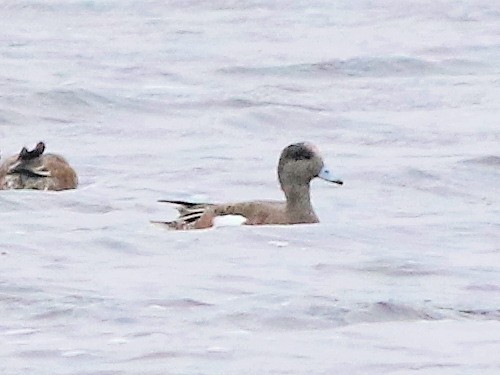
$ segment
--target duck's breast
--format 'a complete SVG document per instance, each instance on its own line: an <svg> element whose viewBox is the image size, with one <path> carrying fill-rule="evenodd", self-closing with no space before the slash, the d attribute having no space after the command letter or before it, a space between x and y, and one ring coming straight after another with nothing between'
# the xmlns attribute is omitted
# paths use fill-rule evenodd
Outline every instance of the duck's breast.
<svg viewBox="0 0 500 375"><path fill-rule="evenodd" d="M10 167L15 163L17 159L17 155L15 155L10 157L3 161L0 165L0 190L13 189L19 189L22 183L20 179L20 176L16 175L8 174Z"/></svg>
<svg viewBox="0 0 500 375"><path fill-rule="evenodd" d="M49 186L45 190L59 190L72 189L76 188L78 184L78 180L77 175L73 168L69 164L62 156L54 154L47 154L42 157L42 163L45 169L50 172L51 177L47 178L47 180L50 180L45 183Z"/></svg>

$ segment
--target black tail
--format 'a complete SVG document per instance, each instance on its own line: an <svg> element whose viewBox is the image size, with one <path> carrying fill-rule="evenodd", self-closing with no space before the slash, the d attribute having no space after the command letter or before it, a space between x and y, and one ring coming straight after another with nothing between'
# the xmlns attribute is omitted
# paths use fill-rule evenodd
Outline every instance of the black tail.
<svg viewBox="0 0 500 375"><path fill-rule="evenodd" d="M163 203L167 203L174 204L186 207L187 208L193 207L199 205L207 205L204 203L196 203L184 201L176 200L160 199L162 200L158 200L158 202Z"/></svg>

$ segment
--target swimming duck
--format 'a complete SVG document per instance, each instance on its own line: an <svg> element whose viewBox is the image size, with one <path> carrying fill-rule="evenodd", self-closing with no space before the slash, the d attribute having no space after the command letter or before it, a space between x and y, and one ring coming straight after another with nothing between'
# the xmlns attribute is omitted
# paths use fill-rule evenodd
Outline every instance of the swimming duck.
<svg viewBox="0 0 500 375"><path fill-rule="evenodd" d="M0 166L0 190L13 189L57 190L73 189L77 187L78 181L77 176L75 172L62 156L54 154L44 154L45 146L44 142L39 142L33 150L29 151L24 147L19 154L7 158Z"/></svg>
<svg viewBox="0 0 500 375"><path fill-rule="evenodd" d="M275 201L252 201L236 203L213 204L209 203L196 203L174 200L160 200L160 202L175 204L179 212L179 216L175 221L165 222L152 222L165 225L169 228L179 230L208 228L214 225L214 219L220 216L231 215L243 216L245 225L259 225L272 224L279 225L309 223L315 223L320 222L312 207L310 197L310 181L317 177L336 184L343 185L342 181L332 175L330 171L325 165L316 147L310 143L302 142L287 146L282 152L279 161L277 170L279 182L286 198L285 202Z"/></svg>

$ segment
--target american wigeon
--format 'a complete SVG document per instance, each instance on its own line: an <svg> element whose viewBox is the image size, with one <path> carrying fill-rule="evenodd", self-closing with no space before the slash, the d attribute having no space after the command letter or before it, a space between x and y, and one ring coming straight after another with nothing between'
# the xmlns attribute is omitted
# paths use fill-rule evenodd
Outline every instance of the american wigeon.
<svg viewBox="0 0 500 375"><path fill-rule="evenodd" d="M13 189L57 190L73 189L77 187L78 181L77 176L75 172L63 157L55 154L44 154L45 146L44 142L39 142L33 150L29 151L24 147L19 154L7 158L0 166L0 190Z"/></svg>
<svg viewBox="0 0 500 375"><path fill-rule="evenodd" d="M167 222L153 222L159 224L163 224L172 229L201 229L213 226L215 217L227 215L237 215L245 217L244 224L249 225L315 223L319 221L312 207L310 197L310 181L317 177L341 185L342 181L332 175L324 163L316 147L309 143L297 143L288 146L282 151L278 165L278 179L286 198L286 202L266 201L256 201L222 204L196 203L172 200L160 200L159 202L171 203L176 205L180 215L175 221Z"/></svg>

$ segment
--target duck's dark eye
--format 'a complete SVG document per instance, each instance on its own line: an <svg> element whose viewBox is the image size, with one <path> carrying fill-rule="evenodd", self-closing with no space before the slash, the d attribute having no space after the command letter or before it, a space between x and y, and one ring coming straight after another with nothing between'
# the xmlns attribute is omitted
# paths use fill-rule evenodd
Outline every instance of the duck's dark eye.
<svg viewBox="0 0 500 375"><path fill-rule="evenodd" d="M290 146L289 146L286 154L287 158L297 160L303 160L312 159L315 153L308 148L301 144L295 144Z"/></svg>

